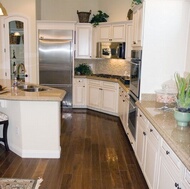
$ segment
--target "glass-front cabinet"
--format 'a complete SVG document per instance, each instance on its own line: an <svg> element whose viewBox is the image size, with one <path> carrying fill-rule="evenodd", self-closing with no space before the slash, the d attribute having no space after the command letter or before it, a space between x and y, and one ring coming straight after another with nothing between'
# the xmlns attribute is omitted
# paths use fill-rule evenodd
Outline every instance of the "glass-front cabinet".
<svg viewBox="0 0 190 189"><path fill-rule="evenodd" d="M23 18L24 17L12 16L7 16L9 17L5 17L4 22L3 29L4 27L4 38L5 42L4 51L4 62L5 74L5 78L14 80L16 77L16 79L24 82L27 81L28 71L28 42L27 35L28 37L27 30L27 19Z"/></svg>

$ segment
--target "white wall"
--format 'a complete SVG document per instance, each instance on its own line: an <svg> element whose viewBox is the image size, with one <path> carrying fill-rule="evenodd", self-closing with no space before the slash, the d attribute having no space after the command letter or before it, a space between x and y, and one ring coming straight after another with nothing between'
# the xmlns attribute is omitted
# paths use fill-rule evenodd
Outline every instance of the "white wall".
<svg viewBox="0 0 190 189"><path fill-rule="evenodd" d="M30 63L29 61L30 67L30 72L32 76L32 81L30 82L35 82L36 74L36 13L35 8L36 10L36 5L34 0L19 0L15 1L9 0L1 0L1 2L6 9L9 16L10 15L19 15L23 16L27 18L29 22L28 25L29 25L28 30L29 28L29 52L28 52ZM0 76L2 79L2 52L3 54L2 46L3 40L1 40L0 47L0 59L1 57L0 65L1 69ZM0 32L0 36L2 36L2 29ZM2 24L2 17L0 21Z"/></svg>
<svg viewBox="0 0 190 189"><path fill-rule="evenodd" d="M98 10L102 10L102 11L107 13L110 16L108 20L109 22L116 21L125 21L127 16L128 9L130 8L131 2L133 0L41 0L41 19L44 20L53 20L74 21L78 21L77 9L78 10L82 12L87 12L90 10L92 10L91 18L93 14L96 14Z"/></svg>

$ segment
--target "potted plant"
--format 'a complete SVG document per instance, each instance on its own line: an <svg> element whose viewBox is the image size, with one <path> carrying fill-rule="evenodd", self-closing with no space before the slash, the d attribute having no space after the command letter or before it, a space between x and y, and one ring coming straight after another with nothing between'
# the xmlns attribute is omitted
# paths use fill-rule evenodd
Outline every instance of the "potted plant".
<svg viewBox="0 0 190 189"><path fill-rule="evenodd" d="M132 1L131 7L135 7L134 6L142 3L142 0L132 0Z"/></svg>
<svg viewBox="0 0 190 189"><path fill-rule="evenodd" d="M109 15L105 13L100 10L98 10L98 12L95 16L94 13L90 22L92 25L93 23L94 28L95 27L98 25L99 25L100 22L107 22L107 18L109 18Z"/></svg>
<svg viewBox="0 0 190 189"><path fill-rule="evenodd" d="M80 64L76 67L75 68L75 74L78 75L91 75L93 73L90 66L84 63L81 64Z"/></svg>
<svg viewBox="0 0 190 189"><path fill-rule="evenodd" d="M175 75L174 76L177 88L177 106L175 111L174 112L174 116L177 121L178 125L181 126L187 126L189 121L190 121L190 75L189 73L186 77L182 77L178 74L180 73L175 73Z"/></svg>

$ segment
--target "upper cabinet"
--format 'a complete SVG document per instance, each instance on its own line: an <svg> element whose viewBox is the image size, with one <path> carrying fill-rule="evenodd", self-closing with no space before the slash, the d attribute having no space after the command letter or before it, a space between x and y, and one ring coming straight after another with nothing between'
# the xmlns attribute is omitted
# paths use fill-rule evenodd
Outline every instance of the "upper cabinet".
<svg viewBox="0 0 190 189"><path fill-rule="evenodd" d="M27 19L17 16L11 16L9 17L5 17L3 25L4 33L3 31L4 39L3 37L4 43L3 41L4 52L3 57L4 55L4 64L5 70L4 77L7 79L13 79L17 78L18 80L27 81L27 71L29 67L28 64L28 34L27 27L28 29L27 23Z"/></svg>
<svg viewBox="0 0 190 189"><path fill-rule="evenodd" d="M92 25L90 24L76 24L76 49L75 58L91 58L92 56Z"/></svg>
<svg viewBox="0 0 190 189"><path fill-rule="evenodd" d="M99 34L98 41L101 42L125 42L125 23L119 23L115 24L100 24L99 27Z"/></svg>
<svg viewBox="0 0 190 189"><path fill-rule="evenodd" d="M133 11L133 29L132 46L140 46L141 48L142 44L142 30L143 24L142 26L143 20L143 6L142 4L137 6L136 6Z"/></svg>

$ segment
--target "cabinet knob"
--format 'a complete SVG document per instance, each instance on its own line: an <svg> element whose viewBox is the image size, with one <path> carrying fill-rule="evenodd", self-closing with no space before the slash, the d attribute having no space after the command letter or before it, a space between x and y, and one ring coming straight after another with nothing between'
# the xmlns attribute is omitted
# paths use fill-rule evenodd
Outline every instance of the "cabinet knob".
<svg viewBox="0 0 190 189"><path fill-rule="evenodd" d="M153 129L150 129L150 132L153 132Z"/></svg>
<svg viewBox="0 0 190 189"><path fill-rule="evenodd" d="M28 74L25 74L25 77L28 77Z"/></svg>
<svg viewBox="0 0 190 189"><path fill-rule="evenodd" d="M133 44L136 44L135 40L134 42L133 40Z"/></svg>
<svg viewBox="0 0 190 189"><path fill-rule="evenodd" d="M143 132L143 135L146 136L146 132Z"/></svg>
<svg viewBox="0 0 190 189"><path fill-rule="evenodd" d="M142 117L141 113L140 116L141 117Z"/></svg>
<svg viewBox="0 0 190 189"><path fill-rule="evenodd" d="M175 187L179 187L179 184L177 183L175 183Z"/></svg>
<svg viewBox="0 0 190 189"><path fill-rule="evenodd" d="M122 101L125 102L125 100Z"/></svg>
<svg viewBox="0 0 190 189"><path fill-rule="evenodd" d="M166 155L169 155L171 153L168 151L166 151Z"/></svg>

